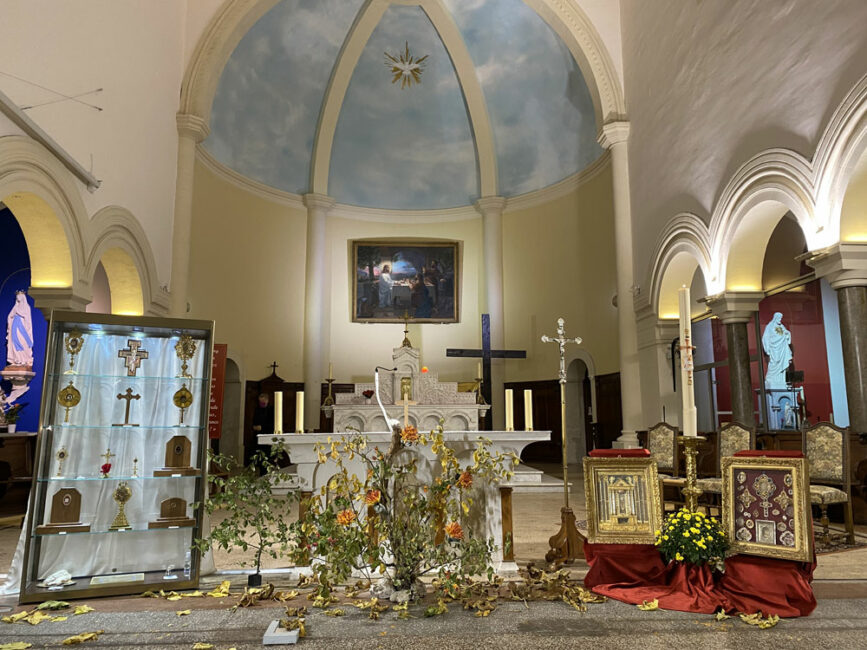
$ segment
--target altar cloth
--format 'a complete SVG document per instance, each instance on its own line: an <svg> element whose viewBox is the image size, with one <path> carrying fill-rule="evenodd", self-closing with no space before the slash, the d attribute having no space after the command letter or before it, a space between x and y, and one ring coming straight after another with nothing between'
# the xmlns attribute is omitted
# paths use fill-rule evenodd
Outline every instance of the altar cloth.
<svg viewBox="0 0 867 650"><path fill-rule="evenodd" d="M811 585L815 564L744 555L738 555L725 559L726 573L713 572L708 566L698 566L677 562L666 564L655 545L599 544L585 543L585 555L590 568L585 578L585 586L595 593L626 603L636 604L657 599L662 609L711 614L722 608L728 614L761 612L763 616L797 617L809 615L817 605Z"/></svg>

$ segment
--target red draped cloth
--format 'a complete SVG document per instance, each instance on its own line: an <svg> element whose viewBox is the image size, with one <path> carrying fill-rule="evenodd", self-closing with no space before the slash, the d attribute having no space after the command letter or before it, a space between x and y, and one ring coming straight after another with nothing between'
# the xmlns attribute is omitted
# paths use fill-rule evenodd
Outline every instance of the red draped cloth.
<svg viewBox="0 0 867 650"><path fill-rule="evenodd" d="M727 558L725 573L714 572L708 567L675 562L666 564L655 545L597 544L584 543L584 553L590 568L583 583L595 593L631 604L638 604L656 599L662 609L712 614L722 608L728 613L760 613L764 616L796 617L809 615L817 605L811 585L815 562L805 563L754 556L739 555ZM776 455L801 456L798 452L784 452ZM604 450L619 452L623 457L626 450ZM741 455L763 455L754 452Z"/></svg>

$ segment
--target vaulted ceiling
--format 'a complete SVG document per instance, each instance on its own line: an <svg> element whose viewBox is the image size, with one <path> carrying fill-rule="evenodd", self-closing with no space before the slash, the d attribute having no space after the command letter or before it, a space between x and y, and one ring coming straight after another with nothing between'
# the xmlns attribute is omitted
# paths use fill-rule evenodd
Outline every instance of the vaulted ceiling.
<svg viewBox="0 0 867 650"><path fill-rule="evenodd" d="M483 195L513 196L546 187L583 169L600 155L591 96L573 56L548 24L520 0L283 0L266 14L246 33L224 68L212 109L210 134L204 145L219 162L252 179L291 193L319 192L351 205L408 210L445 208L466 205ZM395 83L384 54L404 55L408 46L411 57L425 57L419 83Z"/></svg>

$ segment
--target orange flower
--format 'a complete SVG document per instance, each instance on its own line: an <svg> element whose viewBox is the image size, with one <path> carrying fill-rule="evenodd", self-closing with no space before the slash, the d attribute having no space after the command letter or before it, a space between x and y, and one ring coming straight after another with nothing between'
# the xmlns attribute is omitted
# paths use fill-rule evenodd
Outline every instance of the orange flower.
<svg viewBox="0 0 867 650"><path fill-rule="evenodd" d="M353 511L349 509L341 510L337 515L337 523L342 526L347 526L351 524L356 519L356 515Z"/></svg>
<svg viewBox="0 0 867 650"><path fill-rule="evenodd" d="M463 539L463 531L460 523L456 522L451 522L445 525L445 530L446 534L452 539L459 540Z"/></svg>
<svg viewBox="0 0 867 650"><path fill-rule="evenodd" d="M464 470L460 475L457 481L458 486L463 489L468 489L472 487L473 481L473 476L469 470Z"/></svg>
<svg viewBox="0 0 867 650"><path fill-rule="evenodd" d="M380 490L371 489L366 492L364 499L365 503L369 506L375 505L379 502L381 498L381 494Z"/></svg>
<svg viewBox="0 0 867 650"><path fill-rule="evenodd" d="M404 444L413 444L419 441L419 436L418 429L412 425L408 425L402 429L401 434L401 438Z"/></svg>

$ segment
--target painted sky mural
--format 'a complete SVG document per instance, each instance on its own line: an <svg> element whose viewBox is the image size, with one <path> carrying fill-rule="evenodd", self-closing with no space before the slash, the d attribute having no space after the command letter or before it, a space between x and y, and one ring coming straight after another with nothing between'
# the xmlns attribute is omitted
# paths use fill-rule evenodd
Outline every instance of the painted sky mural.
<svg viewBox="0 0 867 650"><path fill-rule="evenodd" d="M479 182L473 134L461 88L450 57L423 8L392 4L374 29L353 73L336 125L327 193L343 204L410 210L463 206L479 197ZM283 0L254 25L241 41L224 69L213 105L210 135L203 145L222 163L246 176L276 188L299 194L308 192L312 149L323 99L337 56L364 0ZM463 36L484 94L493 129L500 194L511 196L546 187L583 169L601 155L589 90L570 52L549 26L520 0L443 0ZM407 88L392 83L383 52L401 53L407 42L414 56L428 55L420 83Z"/></svg>

